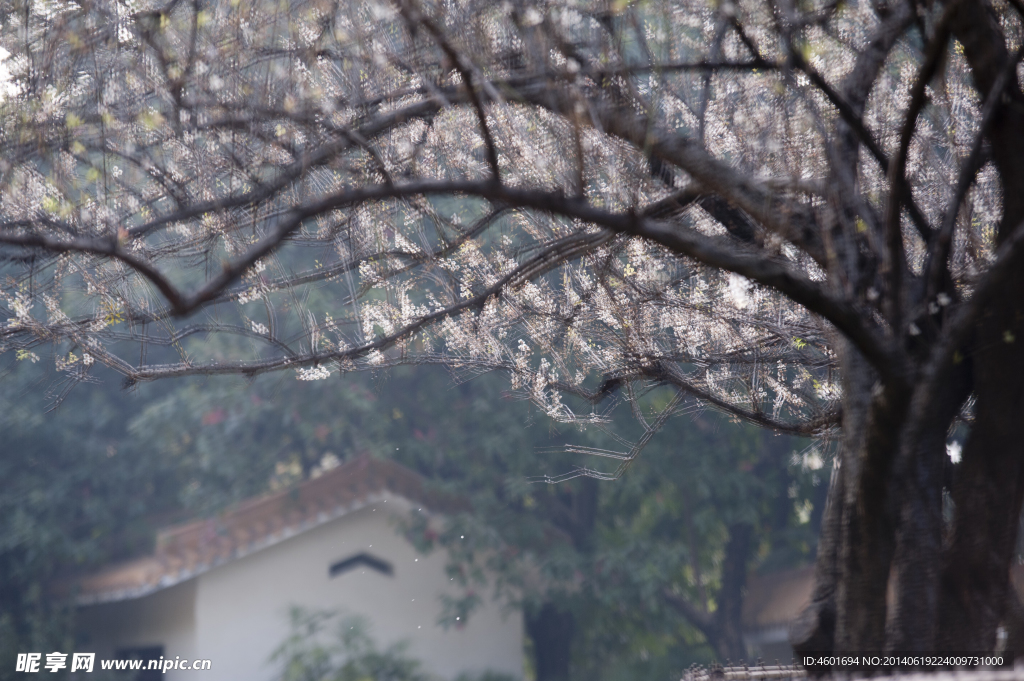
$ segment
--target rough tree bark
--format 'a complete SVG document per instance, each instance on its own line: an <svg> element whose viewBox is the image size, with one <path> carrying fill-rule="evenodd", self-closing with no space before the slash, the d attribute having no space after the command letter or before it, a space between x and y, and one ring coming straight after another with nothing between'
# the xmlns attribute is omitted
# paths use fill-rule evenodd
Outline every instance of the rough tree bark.
<svg viewBox="0 0 1024 681"><path fill-rule="evenodd" d="M996 644L996 628L1004 618L1009 595L1009 570L1024 490L1024 357L1015 345L1024 332L1024 259L1019 258L1011 275L975 327L973 336L953 366L945 369L943 392L925 418L907 413L916 376L909 368L906 382L879 379L859 354L843 342L837 344L844 377L843 436L840 471L834 478L822 530L812 604L791 631L797 653L816 651L851 652L907 650L991 651ZM1015 83L986 134L1003 187L1004 213L996 243L1004 243L1024 218L1024 98ZM987 95L1011 60L1003 36L987 2L960 2L950 29L963 48L979 92ZM954 520L947 526L943 519L943 470L947 430L969 393L976 395L975 416L951 493ZM856 111L864 105L856 68L845 92ZM898 9L885 23L902 31L910 17ZM893 35L884 24L874 43L884 54ZM857 149L851 133L839 153ZM860 58L869 67L870 48ZM873 72L860 79L872 83Z"/></svg>
<svg viewBox="0 0 1024 681"><path fill-rule="evenodd" d="M837 338L836 345L843 372L843 434L821 532L816 567L816 582L811 604L792 627L791 640L797 653L882 650L885 642L886 588L894 548L894 523L889 501L888 484L893 450L906 400L883 387L865 359L847 342Z"/></svg>
<svg viewBox="0 0 1024 681"><path fill-rule="evenodd" d="M1019 257L1002 293L988 306L976 329L972 353L974 371L975 419L964 448L963 462L951 493L957 519L943 561L940 645L947 650L991 650L996 643L996 629L1006 614L1009 589L1009 571L1024 491L1024 431L1021 417L1024 412L1024 356L1017 345L1024 340L1024 261ZM1005 96L1008 100L989 129L992 158L1003 184L1004 213L997 235L997 243L1003 243L1024 219L1024 97L1015 82ZM985 3L963 3L953 32L963 46L979 91L988 93L1010 59L1000 28Z"/></svg>

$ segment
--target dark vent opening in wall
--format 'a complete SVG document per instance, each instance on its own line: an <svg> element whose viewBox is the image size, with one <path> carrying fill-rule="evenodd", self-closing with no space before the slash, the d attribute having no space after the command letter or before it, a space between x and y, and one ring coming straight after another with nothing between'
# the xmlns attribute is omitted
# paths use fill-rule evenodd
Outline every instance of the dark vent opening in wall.
<svg viewBox="0 0 1024 681"><path fill-rule="evenodd" d="M334 577L343 573L361 566L368 567L388 576L392 576L394 571L392 564L382 559L366 553L360 553L332 564L329 568L329 576Z"/></svg>

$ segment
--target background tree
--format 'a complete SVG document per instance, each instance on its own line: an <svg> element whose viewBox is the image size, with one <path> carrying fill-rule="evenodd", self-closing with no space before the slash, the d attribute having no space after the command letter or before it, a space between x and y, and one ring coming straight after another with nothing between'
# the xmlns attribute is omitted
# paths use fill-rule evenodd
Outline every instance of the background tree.
<svg viewBox="0 0 1024 681"><path fill-rule="evenodd" d="M129 557L151 548L154 530L179 512L178 492L202 470L189 464L187 456L170 459L154 456L150 448L136 446L125 427L126 418L141 407L124 392L95 385L69 397L60 415L49 413L39 385L48 379L33 367L18 366L13 370L5 366L0 397L0 474L5 482L0 490L0 658L3 662L0 679L17 678L14 661L18 652L74 649L74 608L66 594L55 587L70 575L106 561Z"/></svg>
<svg viewBox="0 0 1024 681"><path fill-rule="evenodd" d="M759 2L562 5L297 2L285 9L257 2L148 4L129 12L113 1L69 6L5 0L2 37L12 76L2 108L2 241L6 260L4 351L34 362L41 344L74 382L102 363L135 382L175 376L296 370L300 380L399 362L445 362L466 371L500 369L552 417L579 423L601 421L600 408L570 407L568 394L594 405L617 389L631 399L642 380L673 385L681 395L778 431L815 435L842 428L841 462L819 552L818 585L803 644L834 651L991 649L1007 602L1009 565L1024 486L1020 441L1021 328L1024 108L1018 75L1020 18L1015 4L976 2L860 4ZM946 515L943 493L946 433L959 419L971 425ZM182 339L203 333L247 336L254 344L246 356L184 351ZM616 478L621 469L575 473Z"/></svg>
<svg viewBox="0 0 1024 681"><path fill-rule="evenodd" d="M416 470L439 488L468 500L468 507L441 536L434 533L421 518L410 518L404 531L422 550L448 550L451 574L463 591L446 603L445 623L471 622L474 606L491 594L525 610L538 680L610 674L672 675L693 662L710 660L704 640L716 659L744 659L747 651L739 638L741 606L748 569L778 570L807 561L820 521L828 472L817 453L793 460L794 441L723 423L711 413L670 422L647 446L647 457L614 486L583 478L554 485L543 484L543 474L557 475L581 460L573 451L583 443L606 449L636 428L624 404L610 416L611 433L592 426L585 430L552 421L507 391L507 384L492 375L453 385L445 372L395 369L371 382L351 376L342 392L332 383L301 384L290 380L260 381L247 391L228 385L176 390L149 405L132 423L132 431L151 435L150 454L172 460L194 447L194 459L207 462L232 451L276 485L299 480L334 459L366 454L393 458ZM187 499L225 499L229 476L221 475L222 463L187 485ZM644 408L658 411L672 396L661 390L643 399ZM639 668L629 666L646 649ZM725 576L725 564L741 567Z"/></svg>
<svg viewBox="0 0 1024 681"><path fill-rule="evenodd" d="M792 442L725 424L712 413L671 421L651 443L628 477L615 484L583 479L555 485L528 482L532 475L565 471L580 456L563 450L565 441L607 447L614 442L602 430L554 423L523 401L510 400L506 382L493 375L455 386L442 370L393 370L390 376L352 376L340 392L334 382L299 383L282 376L272 380L162 383L124 394L114 383L87 386L70 394L57 410L44 413L45 398L35 392L47 380L37 366L23 364L5 377L2 427L5 433L3 519L0 523L0 618L5 660L26 649L65 649L73 628L73 610L53 584L103 564L150 551L155 529L176 521L215 514L234 501L312 476L343 458L368 455L394 457L419 471L443 491L463 496L470 505L441 536L426 534L415 517L404 528L423 550L449 550L451 574L463 591L446 605L449 626L473 625L473 605L492 594L529 612L531 661L538 679L668 679L692 663L745 657L745 650L721 631L738 631L746 570L723 571L730 564L765 572L804 563L812 552L828 473L812 450L794 463ZM618 409L608 425L629 434L629 409ZM671 396L660 390L643 399L644 408L657 408Z"/></svg>

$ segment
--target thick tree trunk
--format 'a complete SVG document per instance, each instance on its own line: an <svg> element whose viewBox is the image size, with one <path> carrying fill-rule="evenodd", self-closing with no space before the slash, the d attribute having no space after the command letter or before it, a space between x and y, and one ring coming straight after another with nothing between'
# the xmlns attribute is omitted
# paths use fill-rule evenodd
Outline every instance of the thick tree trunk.
<svg viewBox="0 0 1024 681"><path fill-rule="evenodd" d="M833 479L828 508L824 517L816 570L816 583L811 606L794 626L792 633L794 648L800 654L809 652L859 653L884 650L886 644L887 590L896 544L896 506L893 502L892 481L893 468L907 411L907 396L904 391L882 385L864 358L843 339L836 342L843 373L843 436L838 463L839 469Z"/></svg>
<svg viewBox="0 0 1024 681"><path fill-rule="evenodd" d="M546 602L537 611L527 614L525 619L526 629L533 645L533 657L536 681L568 681L571 657L571 646L575 631L575 621L572 613L560 609L550 602Z"/></svg>
<svg viewBox="0 0 1024 681"><path fill-rule="evenodd" d="M1024 256L1013 275L977 325L970 353L965 349L940 386L942 394L922 400L909 389L874 383L874 375L861 356L842 341L836 343L843 375L843 440L839 474L835 476L823 524L812 604L792 633L796 651L866 652L884 650L991 651L996 643L996 628L1004 616L1009 590L1009 571L1024 490L1024 355L1016 344L1024 342ZM1024 95L1014 80L988 133L992 156L1003 185L1004 215L996 241L1003 242L1024 219ZM1005 39L987 2L962 1L952 25L981 93L987 94L1009 62ZM943 520L943 475L947 429L970 390L976 395L975 418L951 494L954 522L951 534ZM900 30L909 17L892 16L893 27ZM915 380L914 371L907 371L907 381ZM856 146L847 138L846 150Z"/></svg>
<svg viewBox="0 0 1024 681"><path fill-rule="evenodd" d="M843 444L844 490L838 559L839 582L836 589L836 623L834 649L837 653L877 651L883 649L886 606L886 589L894 548L894 526L889 489L891 468L906 407L906 396L877 382L874 371L857 351L842 342L840 356L844 379L844 439Z"/></svg>
<svg viewBox="0 0 1024 681"><path fill-rule="evenodd" d="M941 406L924 422L910 424L904 430L892 482L892 492L899 505L893 564L888 585L892 598L887 610L885 648L886 652L934 652L938 630L939 596L943 532L942 493L947 425L952 419L966 395L962 388L952 388Z"/></svg>
<svg viewBox="0 0 1024 681"><path fill-rule="evenodd" d="M1005 652L1013 653L1015 659L1020 659L1024 654L1024 605L1012 586L1007 596L1007 608L1003 620L1007 635L1004 648Z"/></svg>
<svg viewBox="0 0 1024 681"><path fill-rule="evenodd" d="M1024 262L1018 262L1002 293L988 307L977 325L972 356L974 373L975 419L963 453L963 461L952 491L955 516L953 532L943 564L939 645L948 650L990 651L995 644L995 631L1005 612L1009 588L1009 568L1016 537L1024 485L1024 356L1019 345L1024 342ZM993 160L1003 185L1004 214L996 239L1001 243L1024 221L1024 98L1015 78L1008 92L1006 104L988 131ZM963 46L979 91L987 94L1010 59L1001 30L985 2L961 3L953 33Z"/></svg>
<svg viewBox="0 0 1024 681"><path fill-rule="evenodd" d="M952 492L955 520L951 541L944 560L941 595L941 645L945 650L990 651L995 644L996 629L1004 615L1009 593L1009 570L1017 535L1024 481L1024 354L1015 346L1024 340L1024 270L1019 270L1011 279L1013 293L994 305L978 326L974 359L976 402L974 423L964 449L963 458Z"/></svg>
<svg viewBox="0 0 1024 681"><path fill-rule="evenodd" d="M843 378L843 432L821 524L815 572L815 586L810 604L790 629L790 640L797 655L816 652L850 651L861 645L876 644L885 612L885 591L871 581L887 570L891 528L877 522L879 513L886 514L884 493L866 500L860 496L864 491L875 492L879 487L878 475L870 471L884 454L868 457L869 428L876 375L866 360L845 338L837 335L834 342L840 361ZM877 77L895 43L915 17L912 3L895 2L842 85L843 95L854 114L861 114ZM836 158L830 182L847 190L838 193L836 230L842 232L842 216L856 216L859 208L842 200L856 195L860 144L854 129L842 121L837 126ZM871 267L846 272L839 278L860 291L870 286ZM865 533L879 532L884 536L868 541L868 551L859 550L857 545ZM883 549L879 555L870 555L871 546ZM842 267L844 263L832 262L832 267Z"/></svg>
<svg viewBox="0 0 1024 681"><path fill-rule="evenodd" d="M890 652L930 652L935 650L939 629L940 587L944 529L943 498L947 457L946 442L949 425L960 410L971 389L970 363L962 361L945 367L936 380L942 390L927 391L921 386L915 388L900 435L900 445L893 471L890 493L897 504L895 550L888 586L890 598L887 609L885 651Z"/></svg>

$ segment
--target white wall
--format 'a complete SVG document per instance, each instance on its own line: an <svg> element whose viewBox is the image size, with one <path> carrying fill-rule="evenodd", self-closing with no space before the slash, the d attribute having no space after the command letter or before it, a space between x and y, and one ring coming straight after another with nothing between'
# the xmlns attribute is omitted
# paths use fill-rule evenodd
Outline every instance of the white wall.
<svg viewBox="0 0 1024 681"><path fill-rule="evenodd" d="M118 649L163 646L165 658L178 656L192 660L196 658L195 623L196 580L191 580L162 590L143 598L90 606L79 610L76 624L78 632L75 650L70 652L96 652L95 672L99 671L100 659L113 659ZM170 671L162 677L169 681L182 681L189 672Z"/></svg>
<svg viewBox="0 0 1024 681"><path fill-rule="evenodd" d="M381 648L403 639L411 642L406 654L422 661L425 671L450 679L462 672L481 672L488 669L522 677L523 625L520 612L505 613L500 605L492 602L477 609L466 628L446 630L436 624L441 608L439 594L459 595L444 572L446 556L442 550L423 557L396 531L392 510L403 515L409 508L400 498L373 504L263 550L207 572L189 582L142 599L85 609L92 619L116 630L119 648L126 625L114 623L120 617L140 619L133 609L159 615L160 607L167 607L165 628L136 629L131 635L132 644L164 644L166 657L211 658L211 672L167 672L166 681L197 679L224 681L271 681L280 667L267 663L271 653L289 634L288 610L292 605L364 615L371 624L370 634ZM332 578L328 573L330 564L364 551L393 564L393 577L362 566ZM192 637L175 634L189 617L175 614L194 593ZM157 599L176 590L178 594Z"/></svg>

